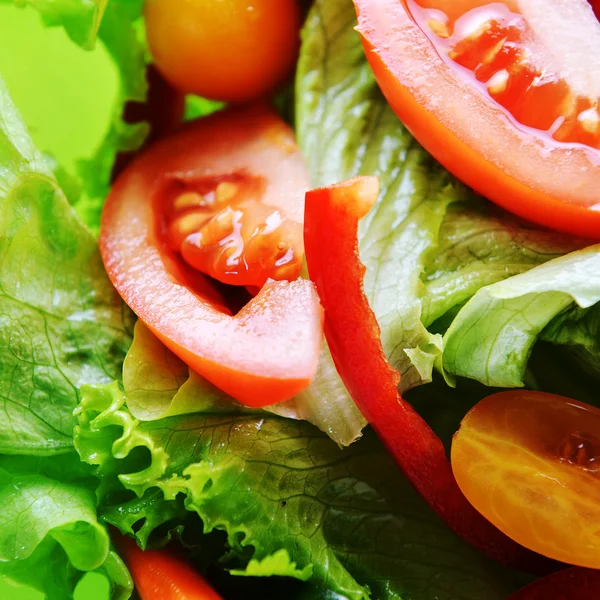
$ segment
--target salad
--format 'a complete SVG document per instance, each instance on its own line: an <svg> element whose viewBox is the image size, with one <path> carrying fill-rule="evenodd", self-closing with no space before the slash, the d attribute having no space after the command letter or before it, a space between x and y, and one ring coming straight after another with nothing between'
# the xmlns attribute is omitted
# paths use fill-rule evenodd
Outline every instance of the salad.
<svg viewBox="0 0 600 600"><path fill-rule="evenodd" d="M7 599L232 600L252 598L302 600L590 600L600 598L600 111L600 4L592 0L19 0L0 0L0 395L0 596Z"/></svg>

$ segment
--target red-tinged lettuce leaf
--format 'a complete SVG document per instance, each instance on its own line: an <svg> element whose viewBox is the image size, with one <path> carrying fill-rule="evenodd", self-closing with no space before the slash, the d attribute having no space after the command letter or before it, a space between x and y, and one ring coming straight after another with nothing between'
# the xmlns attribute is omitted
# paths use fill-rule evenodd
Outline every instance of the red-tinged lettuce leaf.
<svg viewBox="0 0 600 600"><path fill-rule="evenodd" d="M258 574L310 577L309 582L350 599L372 598L403 600L430 600L433 596L445 600L502 600L512 589L509 577L472 549L464 544L428 509L396 469L389 456L369 431L362 440L343 450L310 424L269 415L211 412L140 422L132 417L117 384L86 388L78 413L76 444L83 460L95 466L104 494L100 505L117 520L119 505L108 506L121 488L135 492L141 498L158 489L169 503L182 498L186 509L199 515L206 531L221 530L227 534L229 567L238 573L248 569ZM129 521L122 529L132 528Z"/></svg>

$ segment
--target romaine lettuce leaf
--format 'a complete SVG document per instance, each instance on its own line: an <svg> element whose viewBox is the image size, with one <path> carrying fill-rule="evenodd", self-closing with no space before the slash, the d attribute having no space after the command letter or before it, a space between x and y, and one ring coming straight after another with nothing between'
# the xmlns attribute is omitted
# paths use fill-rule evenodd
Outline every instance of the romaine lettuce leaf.
<svg viewBox="0 0 600 600"><path fill-rule="evenodd" d="M360 226L360 257L366 266L365 288L380 325L384 347L390 361L402 374L401 388L405 390L430 381L434 363L439 362L443 345L441 338L432 332L444 332L460 307L482 287L506 279L570 252L585 247L590 241L537 229L485 201L456 181L418 145L398 120L379 91L365 58L358 34L352 2L348 0L316 0L306 25L297 82L297 130L314 186L321 186L358 175L377 175L383 187L379 201Z"/></svg>
<svg viewBox="0 0 600 600"><path fill-rule="evenodd" d="M369 598L404 600L454 599L501 600L512 591L510 579L476 551L461 542L425 505L398 471L392 460L370 431L358 442L343 451L310 424L266 414L221 413L209 412L146 422L136 421L125 406L125 398L117 385L86 387L79 409L75 443L83 460L96 466L103 488L115 497L118 483L142 497L159 489L170 503L183 496L186 508L200 515L206 531L225 530L230 547L228 567L237 571L249 568L259 574L267 568L271 575L307 577L311 568L310 582L351 599ZM120 514L115 505L112 515Z"/></svg>
<svg viewBox="0 0 600 600"><path fill-rule="evenodd" d="M556 316L569 309L576 303L580 308L588 308L600 302L600 245L596 245L553 260L524 273L480 289L458 314L445 336L443 367L450 374L476 379L487 385L503 387L518 387L524 385L523 378L531 351L540 334ZM555 327L550 326L547 332L548 338L560 343L573 343L573 335L577 335L577 328L565 329L565 322L560 320Z"/></svg>
<svg viewBox="0 0 600 600"><path fill-rule="evenodd" d="M537 229L532 225L520 220L490 203L473 199L469 202L454 204L449 207L441 227L437 250L432 254L421 277L425 285L425 292L423 296L423 323L428 326L456 307L460 307L481 288L525 272L545 262L589 245L589 241L563 234Z"/></svg>
<svg viewBox="0 0 600 600"><path fill-rule="evenodd" d="M90 472L75 453L50 458L18 457L0 457L0 578L40 591L53 600L70 600L77 584L86 571L98 571L104 573L111 585L111 599L126 600L132 592L132 582L125 566L111 549L107 530L97 521L96 512L95 482Z"/></svg>
<svg viewBox="0 0 600 600"><path fill-rule="evenodd" d="M122 361L130 342L129 315L105 274L95 241L78 219L63 195L43 158L35 148L0 79L0 408L4 425L0 431L0 453L46 455L69 451L72 447L73 410L78 401L78 389L82 384L105 382L119 378Z"/></svg>
<svg viewBox="0 0 600 600"><path fill-rule="evenodd" d="M365 288L380 324L383 344L392 364L403 374L402 387L406 389L430 380L434 361L441 352L441 337L430 334L421 323L421 283L419 277L428 253L435 245L446 206L466 193L418 145L400 123L380 92L364 56L359 34L354 30L356 19L352 2L345 0L316 0L303 31L303 42L297 78L297 132L314 186L323 186L360 174L379 175L382 191L378 203L363 221L360 237L361 260L366 265Z"/></svg>

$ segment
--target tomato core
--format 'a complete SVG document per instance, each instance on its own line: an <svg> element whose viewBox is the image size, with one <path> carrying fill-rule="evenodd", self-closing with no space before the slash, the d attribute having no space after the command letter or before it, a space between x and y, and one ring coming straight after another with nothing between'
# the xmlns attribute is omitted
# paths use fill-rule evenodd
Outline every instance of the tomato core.
<svg viewBox="0 0 600 600"><path fill-rule="evenodd" d="M294 281L300 274L304 253L302 224L290 218L280 209L261 201L267 184L264 179L241 172L219 177L172 181L157 196L158 227L167 246L179 254L193 268L225 284L261 288L268 279Z"/></svg>
<svg viewBox="0 0 600 600"><path fill-rule="evenodd" d="M496 394L485 399L467 414L455 436L452 448L452 466L458 483L466 497L484 516L517 542L541 554L566 563L600 569L600 531L597 526L600 521L600 410L567 398L543 393L522 390Z"/></svg>
<svg viewBox="0 0 600 600"><path fill-rule="evenodd" d="M519 3L515 0L494 1L484 0L453 1L443 0L407 0L407 6L416 22L434 46L442 59L460 69L465 75L476 81L480 90L487 94L507 111L517 123L543 133L556 142L583 144L600 150L600 103L598 86L577 76L577 71L568 78L562 74L560 61L548 59L551 52L543 48L538 38L547 36L549 27L554 23L538 13L544 8L536 2Z"/></svg>

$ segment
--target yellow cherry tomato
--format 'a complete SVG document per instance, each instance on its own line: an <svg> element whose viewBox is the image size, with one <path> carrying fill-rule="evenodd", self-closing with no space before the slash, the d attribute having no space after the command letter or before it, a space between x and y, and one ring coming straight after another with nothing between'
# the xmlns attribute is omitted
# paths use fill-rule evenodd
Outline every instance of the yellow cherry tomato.
<svg viewBox="0 0 600 600"><path fill-rule="evenodd" d="M467 414L454 438L451 455L454 474L462 491L475 508L507 535L527 548L554 559L579 566L600 569L600 409L563 397L539 392L520 390L492 395L478 404Z"/></svg>
<svg viewBox="0 0 600 600"><path fill-rule="evenodd" d="M146 0L144 14L149 45L157 67L172 84L183 92L192 93L212 99L239 103L254 100L273 92L292 71L298 54L301 13L297 0Z"/></svg>

